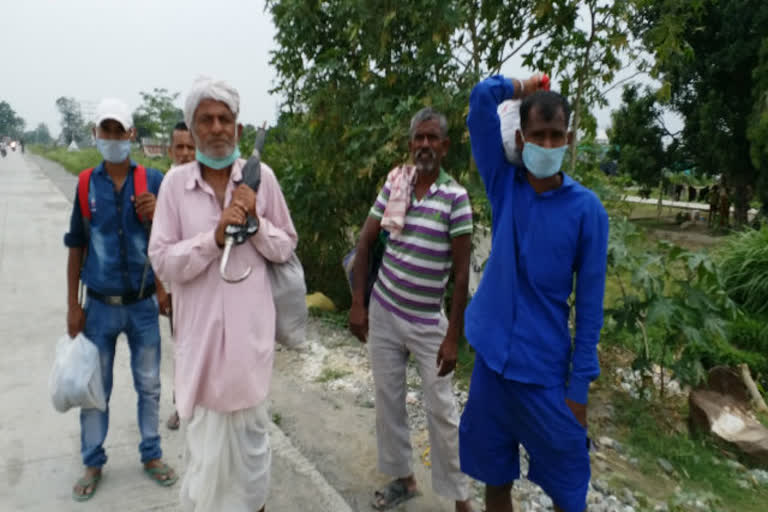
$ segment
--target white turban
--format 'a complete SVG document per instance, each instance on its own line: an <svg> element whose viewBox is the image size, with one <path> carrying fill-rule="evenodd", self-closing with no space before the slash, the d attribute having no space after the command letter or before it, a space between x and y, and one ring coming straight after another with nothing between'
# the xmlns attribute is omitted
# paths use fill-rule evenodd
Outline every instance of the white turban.
<svg viewBox="0 0 768 512"><path fill-rule="evenodd" d="M224 81L218 81L208 77L201 77L196 79L187 95L185 102L184 117L186 123L190 130L194 131L193 127L194 114L201 101L205 99L211 99L225 103L237 119L239 112L239 103L240 99L238 91Z"/></svg>

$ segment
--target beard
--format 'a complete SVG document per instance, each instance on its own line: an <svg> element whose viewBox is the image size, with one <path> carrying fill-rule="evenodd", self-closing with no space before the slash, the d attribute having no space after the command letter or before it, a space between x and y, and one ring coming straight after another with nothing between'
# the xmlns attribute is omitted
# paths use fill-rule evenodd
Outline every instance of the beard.
<svg viewBox="0 0 768 512"><path fill-rule="evenodd" d="M413 158L416 169L419 174L431 174L436 170L437 164L437 153L431 148L422 148L414 153Z"/></svg>

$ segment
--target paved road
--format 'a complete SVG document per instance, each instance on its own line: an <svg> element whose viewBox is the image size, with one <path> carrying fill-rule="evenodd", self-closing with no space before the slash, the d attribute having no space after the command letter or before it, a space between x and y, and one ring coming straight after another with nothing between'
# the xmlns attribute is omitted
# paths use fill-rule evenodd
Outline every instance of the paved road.
<svg viewBox="0 0 768 512"><path fill-rule="evenodd" d="M77 504L70 499L70 488L82 470L79 458L79 424L76 410L60 415L50 406L47 385L56 340L65 330L65 275L66 253L61 238L67 227L76 180L56 166L32 156L12 152L0 160L0 340L4 354L0 361L0 394L3 398L0 420L0 511L107 511L117 512L177 510L177 488L162 488L152 483L142 474L137 448L139 440L136 424L136 397L132 387L126 344L119 342L115 366L115 382L111 405L111 425L106 447L110 459L97 495L89 503ZM272 434L274 452L272 478L273 483L268 510L280 512L347 512L351 508L281 431L273 425ZM171 394L172 372L167 321L162 319L163 348L161 420L172 411ZM184 434L170 432L162 425L163 445L166 460L183 472L182 450Z"/></svg>

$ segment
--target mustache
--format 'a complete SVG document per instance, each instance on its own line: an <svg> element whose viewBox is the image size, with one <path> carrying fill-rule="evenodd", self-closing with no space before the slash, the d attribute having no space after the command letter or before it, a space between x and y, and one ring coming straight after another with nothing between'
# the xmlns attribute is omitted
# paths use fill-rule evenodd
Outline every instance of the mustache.
<svg viewBox="0 0 768 512"><path fill-rule="evenodd" d="M432 159L436 158L437 155L435 151L431 148L423 148L418 150L415 154L416 159L417 158L421 158L427 156L431 157Z"/></svg>

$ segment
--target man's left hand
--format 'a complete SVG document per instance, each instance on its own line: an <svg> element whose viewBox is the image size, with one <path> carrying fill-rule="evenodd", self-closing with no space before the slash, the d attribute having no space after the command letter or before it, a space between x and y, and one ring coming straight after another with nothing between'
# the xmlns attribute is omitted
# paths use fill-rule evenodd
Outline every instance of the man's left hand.
<svg viewBox="0 0 768 512"><path fill-rule="evenodd" d="M457 363L458 353L458 343L454 337L446 336L439 349L437 356L438 377L442 377L448 375L455 369Z"/></svg>
<svg viewBox="0 0 768 512"><path fill-rule="evenodd" d="M134 204L137 213L142 220L152 220L154 214L156 203L156 196L148 192L145 192L134 198Z"/></svg>
<svg viewBox="0 0 768 512"><path fill-rule="evenodd" d="M587 427L587 405L578 403L566 398L566 403L571 410L575 417L578 422L586 429Z"/></svg>
<svg viewBox="0 0 768 512"><path fill-rule="evenodd" d="M249 215L256 217L256 206L257 196L255 191L250 187L244 184L241 184L234 190L231 203L240 205Z"/></svg>

